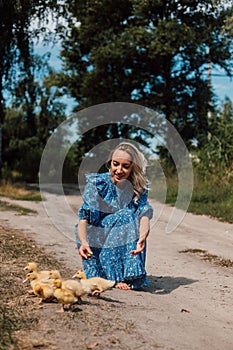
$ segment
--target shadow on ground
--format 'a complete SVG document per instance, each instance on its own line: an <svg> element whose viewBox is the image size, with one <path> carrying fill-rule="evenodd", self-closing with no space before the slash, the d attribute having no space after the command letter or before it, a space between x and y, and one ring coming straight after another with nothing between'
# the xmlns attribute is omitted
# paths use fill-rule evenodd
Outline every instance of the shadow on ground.
<svg viewBox="0 0 233 350"><path fill-rule="evenodd" d="M145 292L147 292L159 294L168 294L170 293L181 286L189 285L193 283L198 282L198 280L191 279L184 277L163 276L155 276L149 275L151 276L148 276L149 283L149 287L145 288Z"/></svg>

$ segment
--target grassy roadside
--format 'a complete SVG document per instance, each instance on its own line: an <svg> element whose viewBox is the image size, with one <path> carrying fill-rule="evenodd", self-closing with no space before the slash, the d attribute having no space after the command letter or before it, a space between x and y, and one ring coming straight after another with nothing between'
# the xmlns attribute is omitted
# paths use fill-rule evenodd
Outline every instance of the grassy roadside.
<svg viewBox="0 0 233 350"><path fill-rule="evenodd" d="M22 215L34 214L38 213L36 211L31 209L25 208L21 206L12 204L9 204L8 202L0 200L0 211L15 211Z"/></svg>
<svg viewBox="0 0 233 350"><path fill-rule="evenodd" d="M17 200L36 201L41 201L42 199L40 193L37 191L31 191L26 189L21 185L15 185L8 183L4 184L1 184L0 187L0 197L6 197Z"/></svg>
<svg viewBox="0 0 233 350"><path fill-rule="evenodd" d="M220 177L218 179L214 178L207 181L199 179L195 175L194 180L194 188L193 188L191 201L187 211L199 215L207 215L217 219L224 222L233 223L233 185L232 181L227 182L222 181ZM178 181L176 176L170 176L166 178L166 182L167 190L165 204L175 205L177 199L178 187ZM162 194L160 192L160 182L155 180L155 184L152 188L151 198L161 198ZM187 209L182 207L182 202L180 209Z"/></svg>
<svg viewBox="0 0 233 350"><path fill-rule="evenodd" d="M41 201L42 199L40 193L36 191L30 191L25 189L21 186L18 186L10 184L3 184L5 185L0 185L0 197L5 197L16 200L35 201ZM35 214L38 213L34 210L20 206L20 205L8 203L7 201L3 200L0 199L0 211L15 211L22 215Z"/></svg>

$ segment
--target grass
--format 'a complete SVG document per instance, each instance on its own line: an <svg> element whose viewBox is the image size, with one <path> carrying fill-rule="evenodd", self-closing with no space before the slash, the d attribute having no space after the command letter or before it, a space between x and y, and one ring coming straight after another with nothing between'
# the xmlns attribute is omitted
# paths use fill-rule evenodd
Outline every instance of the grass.
<svg viewBox="0 0 233 350"><path fill-rule="evenodd" d="M215 217L222 221L233 223L233 183L221 183L221 179L217 184L209 182L196 183L192 196L192 200L190 204L189 211L198 214L205 214L210 216Z"/></svg>
<svg viewBox="0 0 233 350"><path fill-rule="evenodd" d="M211 254L205 250L199 249L186 249L179 252L180 253L189 253L197 255L201 257L201 259L212 263L217 266L232 268L233 266L233 262L232 260L223 258L213 254Z"/></svg>
<svg viewBox="0 0 233 350"><path fill-rule="evenodd" d="M5 201L0 200L0 211L15 211L22 215L34 214L38 213L34 210L22 207L18 205L10 204Z"/></svg>
<svg viewBox="0 0 233 350"><path fill-rule="evenodd" d="M211 217L217 218L219 220L224 222L233 223L233 183L221 180L221 176L211 179L210 177L208 181L201 180L195 173L194 180L194 186L191 201L187 211L195 214L202 215L207 215ZM166 196L165 203L175 205L177 198L178 188L178 184L177 177L175 175L166 178L166 182L167 190ZM152 199L156 193L156 197L159 201L162 196L160 192L160 185L159 181L155 181L156 187L156 192L152 187ZM187 209L182 207L182 202L180 208L181 209Z"/></svg>
<svg viewBox="0 0 233 350"><path fill-rule="evenodd" d="M0 187L0 196L5 197L6 197L17 200L36 201L41 201L42 199L40 193L37 191L30 191L19 185L19 186L8 183L4 184L1 184Z"/></svg>
<svg viewBox="0 0 233 350"><path fill-rule="evenodd" d="M4 184L0 185L0 197L5 197L16 200L37 201L41 201L42 199L40 193L36 191L30 191L22 187L14 185L7 183L8 184ZM28 208L25 208L21 206L14 204L9 203L3 200L0 200L0 210L3 211L15 211L22 215L34 214L38 213L36 211Z"/></svg>

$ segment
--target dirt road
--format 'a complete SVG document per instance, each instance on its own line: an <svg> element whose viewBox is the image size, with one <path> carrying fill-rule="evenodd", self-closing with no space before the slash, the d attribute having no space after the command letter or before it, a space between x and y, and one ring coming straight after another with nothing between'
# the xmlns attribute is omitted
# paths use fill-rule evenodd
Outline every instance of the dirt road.
<svg viewBox="0 0 233 350"><path fill-rule="evenodd" d="M106 295L120 302L115 305L117 315L129 323L133 323L136 331L131 334L125 330L125 334L130 349L160 349L191 350L197 349L216 350L233 350L233 268L222 265L233 260L233 225L219 222L204 216L197 216L187 213L179 226L170 234L165 233L168 220L171 214L172 208L166 206L162 208L156 203L152 201L155 211L161 213L152 223L151 233L148 239L147 269L151 286L145 291L123 291L115 289L108 291ZM63 264L74 271L82 265L76 249L72 229L76 219L76 213L81 201L80 196L70 195L61 200L61 195L49 194L46 209L42 203L19 201L11 201L19 205L37 210L38 214L25 216L19 215L13 212L0 212L0 224L9 227L23 230L39 244L45 247L47 253L55 257ZM99 348L96 343L96 349L104 349L103 343ZM111 316L114 320L114 309Z"/></svg>

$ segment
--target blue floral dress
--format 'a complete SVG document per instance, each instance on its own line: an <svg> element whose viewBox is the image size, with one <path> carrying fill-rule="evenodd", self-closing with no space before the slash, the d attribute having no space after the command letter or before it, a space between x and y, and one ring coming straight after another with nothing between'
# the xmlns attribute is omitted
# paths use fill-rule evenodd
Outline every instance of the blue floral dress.
<svg viewBox="0 0 233 350"><path fill-rule="evenodd" d="M139 237L139 220L142 216L146 216L151 219L154 211L148 201L148 190L145 191L136 202L132 186L129 180L125 182L124 188L119 189L112 181L109 173L105 173L99 174L93 173L86 175L87 183L84 190L83 199L83 204L78 212L79 219L85 219L88 221L87 230L87 240L93 253L90 259L82 261L84 270L88 278L97 276L118 282L125 281L134 289L149 285L145 268L146 248L140 253L136 255L131 255L130 251L136 249L136 244ZM75 230L76 240L79 247L80 245L77 235L77 224Z"/></svg>

